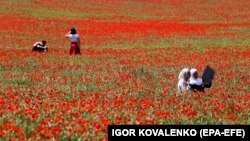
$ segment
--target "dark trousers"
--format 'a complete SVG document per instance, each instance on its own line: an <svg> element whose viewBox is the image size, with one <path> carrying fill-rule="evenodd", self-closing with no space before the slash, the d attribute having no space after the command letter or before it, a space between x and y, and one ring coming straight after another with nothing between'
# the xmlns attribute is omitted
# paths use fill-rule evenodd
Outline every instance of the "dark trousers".
<svg viewBox="0 0 250 141"><path fill-rule="evenodd" d="M205 92L204 89L205 88L201 85L190 85L192 91L195 92Z"/></svg>
<svg viewBox="0 0 250 141"><path fill-rule="evenodd" d="M206 88L210 88L212 85L212 83L208 83L210 84L202 85L190 85L192 91L197 92L205 92L204 88L205 89Z"/></svg>
<svg viewBox="0 0 250 141"><path fill-rule="evenodd" d="M48 51L48 48L43 48L33 47L32 51L43 52Z"/></svg>

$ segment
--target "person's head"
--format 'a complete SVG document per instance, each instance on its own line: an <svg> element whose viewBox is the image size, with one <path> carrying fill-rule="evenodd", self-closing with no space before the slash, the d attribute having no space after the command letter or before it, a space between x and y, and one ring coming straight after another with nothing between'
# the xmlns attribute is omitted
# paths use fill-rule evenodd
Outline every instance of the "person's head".
<svg viewBox="0 0 250 141"><path fill-rule="evenodd" d="M46 41L44 40L41 41L43 45L46 45Z"/></svg>
<svg viewBox="0 0 250 141"><path fill-rule="evenodd" d="M191 69L190 71L191 77L195 78L196 80L199 76L198 75L198 71L195 69Z"/></svg>
<svg viewBox="0 0 250 141"><path fill-rule="evenodd" d="M71 28L70 32L71 31L70 33L73 34L77 34L76 29L75 28Z"/></svg>
<svg viewBox="0 0 250 141"><path fill-rule="evenodd" d="M188 80L190 77L190 72L189 68L186 68L182 69L182 71L180 73L178 78L180 79L184 79L185 81L189 81Z"/></svg>

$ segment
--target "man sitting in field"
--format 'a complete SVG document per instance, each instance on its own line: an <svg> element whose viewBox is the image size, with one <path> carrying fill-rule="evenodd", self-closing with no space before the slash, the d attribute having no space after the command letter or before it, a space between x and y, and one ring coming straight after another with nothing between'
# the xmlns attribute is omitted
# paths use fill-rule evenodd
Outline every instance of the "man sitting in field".
<svg viewBox="0 0 250 141"><path fill-rule="evenodd" d="M47 41L43 40L40 42L36 42L33 46L33 47L32 51L45 52L49 51L48 50L48 47L46 46L46 42Z"/></svg>

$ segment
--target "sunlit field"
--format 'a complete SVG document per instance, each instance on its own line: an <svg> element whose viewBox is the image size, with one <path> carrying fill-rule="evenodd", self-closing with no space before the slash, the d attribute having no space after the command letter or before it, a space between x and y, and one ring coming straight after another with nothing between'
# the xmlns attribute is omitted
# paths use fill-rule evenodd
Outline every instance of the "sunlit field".
<svg viewBox="0 0 250 141"><path fill-rule="evenodd" d="M248 0L112 0L10 0L6 1L0 1L0 136L0 140L87 140L107 140L107 125L112 124L250 124L250 8L250 4ZM177 93L178 73L185 67L196 68L201 76L206 65L210 65L216 72L212 87L204 93L195 93L181 94ZM81 55L69 56L70 40L64 37L71 27L76 28L81 40ZM49 51L45 53L32 52L32 44L42 39L46 40Z"/></svg>

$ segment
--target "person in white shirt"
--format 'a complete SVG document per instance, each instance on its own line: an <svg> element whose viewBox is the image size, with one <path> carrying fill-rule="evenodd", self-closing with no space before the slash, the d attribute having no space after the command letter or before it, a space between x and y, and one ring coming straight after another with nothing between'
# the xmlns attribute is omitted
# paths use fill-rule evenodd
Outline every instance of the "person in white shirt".
<svg viewBox="0 0 250 141"><path fill-rule="evenodd" d="M205 81L204 83L201 77L200 79L197 69L194 69L194 68L190 70L190 76L191 74L190 78L189 83L191 90L191 91L196 92L205 92L204 88L205 90L205 88L209 88L211 87L211 83L209 84L208 85Z"/></svg>
<svg viewBox="0 0 250 141"><path fill-rule="evenodd" d="M202 79L200 78L199 77L197 69L191 69L190 72L190 85L202 85Z"/></svg>
<svg viewBox="0 0 250 141"><path fill-rule="evenodd" d="M184 68L179 74L178 79L179 79L177 88L179 92L186 92L190 90L189 81L188 83L190 76L190 72L189 68Z"/></svg>
<svg viewBox="0 0 250 141"><path fill-rule="evenodd" d="M70 52L71 55L80 54L81 54L80 51L80 38L78 34L77 33L75 28L71 28L71 29L65 36L66 38L70 38L71 41Z"/></svg>
<svg viewBox="0 0 250 141"><path fill-rule="evenodd" d="M39 41L33 44L33 48L32 51L43 52L47 52L48 51L48 47L46 45L46 41L44 40L40 41Z"/></svg>

